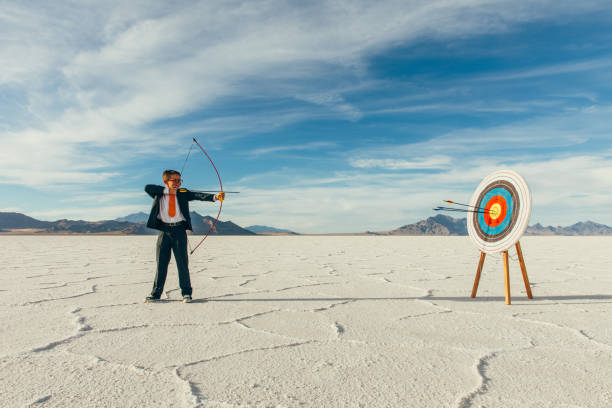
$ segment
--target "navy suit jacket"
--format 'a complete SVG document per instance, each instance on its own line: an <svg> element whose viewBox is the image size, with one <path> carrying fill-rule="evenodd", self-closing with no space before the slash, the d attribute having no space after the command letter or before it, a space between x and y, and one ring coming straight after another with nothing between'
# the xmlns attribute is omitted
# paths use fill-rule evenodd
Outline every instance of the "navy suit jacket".
<svg viewBox="0 0 612 408"><path fill-rule="evenodd" d="M182 188L177 190L177 199L179 206L181 212L186 221L187 226L186 230L192 230L192 226L189 208L189 201L197 200L204 201L214 201L214 194L196 192L192 192L184 188ZM144 190L154 199L153 203L147 224L148 229L149 228L161 230L163 222L158 218L160 204L159 203L160 198L164 195L165 186L153 185L146 185Z"/></svg>

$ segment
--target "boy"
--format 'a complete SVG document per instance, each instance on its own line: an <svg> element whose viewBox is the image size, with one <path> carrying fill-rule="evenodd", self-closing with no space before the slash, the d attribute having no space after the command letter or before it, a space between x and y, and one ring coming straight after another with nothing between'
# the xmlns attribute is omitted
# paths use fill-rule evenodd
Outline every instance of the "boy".
<svg viewBox="0 0 612 408"><path fill-rule="evenodd" d="M180 172L173 170L165 170L162 176L165 187L157 185L145 185L145 190L154 200L147 224L147 227L159 230L156 249L157 269L151 295L146 297L145 302L154 302L160 299L166 279L167 271L172 249L177 265L180 285L184 304L192 301L192 290L188 267L187 237L186 230L192 230L189 208L189 201L195 200L206 201L223 201L225 195L223 191L215 195L204 193L192 192L180 186L182 181Z"/></svg>

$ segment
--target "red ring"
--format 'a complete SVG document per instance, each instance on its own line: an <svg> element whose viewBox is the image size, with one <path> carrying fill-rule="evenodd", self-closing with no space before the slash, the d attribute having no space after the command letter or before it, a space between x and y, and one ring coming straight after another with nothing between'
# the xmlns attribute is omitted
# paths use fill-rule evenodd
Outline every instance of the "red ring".
<svg viewBox="0 0 612 408"><path fill-rule="evenodd" d="M491 227L496 227L501 224L504 220L506 216L507 210L507 204L505 198L499 195L495 195L487 203L485 207L484 219L486 224ZM497 219L492 219L489 214L491 207L496 203L501 206L501 213Z"/></svg>

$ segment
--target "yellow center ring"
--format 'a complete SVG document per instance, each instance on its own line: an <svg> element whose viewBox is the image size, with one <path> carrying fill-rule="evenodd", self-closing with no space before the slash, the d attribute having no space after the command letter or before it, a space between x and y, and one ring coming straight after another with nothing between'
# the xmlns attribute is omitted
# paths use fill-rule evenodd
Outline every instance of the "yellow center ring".
<svg viewBox="0 0 612 408"><path fill-rule="evenodd" d="M491 219L496 220L501 215L501 211L502 209L500 204L498 203L496 203L492 205L489 210L489 215Z"/></svg>

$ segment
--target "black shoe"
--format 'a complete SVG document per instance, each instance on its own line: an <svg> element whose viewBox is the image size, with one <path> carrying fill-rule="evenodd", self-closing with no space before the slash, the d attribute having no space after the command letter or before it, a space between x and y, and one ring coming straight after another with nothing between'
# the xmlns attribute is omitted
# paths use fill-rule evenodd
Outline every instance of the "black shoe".
<svg viewBox="0 0 612 408"><path fill-rule="evenodd" d="M188 303L192 302L192 298L191 295L184 295L183 298L183 303Z"/></svg>
<svg viewBox="0 0 612 408"><path fill-rule="evenodd" d="M161 300L160 299L159 297L151 296L147 296L144 302L147 303L157 302Z"/></svg>

